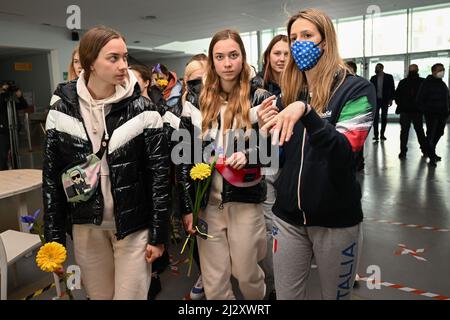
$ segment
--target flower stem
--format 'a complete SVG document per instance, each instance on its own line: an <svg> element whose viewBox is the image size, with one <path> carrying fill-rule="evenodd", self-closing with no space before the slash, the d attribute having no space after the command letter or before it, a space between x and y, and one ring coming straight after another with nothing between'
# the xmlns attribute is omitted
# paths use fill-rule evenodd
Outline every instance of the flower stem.
<svg viewBox="0 0 450 320"><path fill-rule="evenodd" d="M42 229L42 226L36 221L33 226L33 230L34 228L35 230L39 236L40 239L43 246L46 243L45 240Z"/></svg>
<svg viewBox="0 0 450 320"><path fill-rule="evenodd" d="M189 262L188 273L188 277L190 277L192 267L193 257L195 242L196 238L194 235L191 239L191 241L189 251Z"/></svg>
<svg viewBox="0 0 450 320"><path fill-rule="evenodd" d="M71 300L74 300L73 293L72 295L72 290L70 290L67 284L68 279L68 275L66 274L64 276L64 280L65 292L68 296L70 301Z"/></svg>

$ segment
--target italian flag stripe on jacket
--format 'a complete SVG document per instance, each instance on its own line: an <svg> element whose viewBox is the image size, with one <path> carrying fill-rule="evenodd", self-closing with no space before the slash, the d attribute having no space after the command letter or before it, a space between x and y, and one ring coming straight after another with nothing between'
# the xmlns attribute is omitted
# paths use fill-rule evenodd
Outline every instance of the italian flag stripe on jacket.
<svg viewBox="0 0 450 320"><path fill-rule="evenodd" d="M349 101L344 105L336 126L336 130L346 136L351 145L354 152L357 152L361 150L364 144L366 138L372 125L372 107L369 102L367 96L362 96L362 97Z"/></svg>

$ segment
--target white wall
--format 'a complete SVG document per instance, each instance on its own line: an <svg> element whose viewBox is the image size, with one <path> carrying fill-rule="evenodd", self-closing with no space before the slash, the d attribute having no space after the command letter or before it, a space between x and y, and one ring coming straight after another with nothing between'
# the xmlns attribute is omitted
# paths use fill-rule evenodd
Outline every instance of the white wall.
<svg viewBox="0 0 450 320"><path fill-rule="evenodd" d="M70 40L70 32L68 29L32 24L20 23L4 21L0 21L0 45L5 47L30 48L42 49L51 51L49 56L50 74L50 84L51 90L55 89L58 83L63 82L63 72L67 70L67 66L69 65L73 48L79 43Z"/></svg>

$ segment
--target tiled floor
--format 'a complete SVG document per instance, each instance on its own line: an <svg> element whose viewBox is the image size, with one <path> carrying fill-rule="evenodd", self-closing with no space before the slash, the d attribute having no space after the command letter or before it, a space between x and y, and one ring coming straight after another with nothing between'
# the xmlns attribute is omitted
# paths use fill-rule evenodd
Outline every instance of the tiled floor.
<svg viewBox="0 0 450 320"><path fill-rule="evenodd" d="M422 158L414 131L410 132L409 150L406 160L399 160L399 124L389 122L386 134L388 141L373 143L371 135L367 141L365 149L366 167L360 175L363 189L363 206L365 215L363 249L358 271L361 278L372 275L371 267L379 268L382 282L379 289L369 289L365 281L360 281L359 287L354 290L352 299L441 299L450 297L450 202L450 145L449 124L436 152L444 159L434 168L428 166L426 158ZM163 289L157 299L182 299L189 291L190 287L196 280L196 273L190 278L186 278L187 266L179 255L180 245L170 248L174 265L162 275ZM9 299L19 299L51 283L51 277L40 272L34 264L33 258L24 258L17 264L19 279L18 286L14 287L10 278ZM317 269L313 269L308 285L308 297L313 299L320 298L319 283ZM41 154L37 152L23 158L23 163L39 167ZM56 290L52 288L34 299L49 299L54 296ZM41 206L40 194L32 194L30 200L34 207ZM76 299L84 299L84 294L81 289L75 292ZM4 211L8 204L0 204L0 212ZM71 255L68 261L74 263Z"/></svg>

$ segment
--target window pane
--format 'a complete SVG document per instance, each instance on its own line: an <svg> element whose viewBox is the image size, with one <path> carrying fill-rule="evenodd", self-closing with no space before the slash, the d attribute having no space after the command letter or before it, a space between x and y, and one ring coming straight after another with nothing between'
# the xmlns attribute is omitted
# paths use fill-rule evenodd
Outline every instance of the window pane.
<svg viewBox="0 0 450 320"><path fill-rule="evenodd" d="M273 34L272 29L268 29L270 30L263 30L261 33L261 55L262 55L269 44L273 37Z"/></svg>
<svg viewBox="0 0 450 320"><path fill-rule="evenodd" d="M358 17L350 19L340 19L338 23L338 30L337 28L339 51L342 58L359 57L363 57L363 21L362 17Z"/></svg>
<svg viewBox="0 0 450 320"><path fill-rule="evenodd" d="M387 14L383 14L378 16L367 16L365 21L366 27L365 50L365 56L371 56L393 54L402 53L406 53L407 33L407 10L400 10L402 11L391 12Z"/></svg>
<svg viewBox="0 0 450 320"><path fill-rule="evenodd" d="M287 35L287 28L285 27L281 27L279 28L278 28L274 31L276 31L275 34L282 34Z"/></svg>
<svg viewBox="0 0 450 320"><path fill-rule="evenodd" d="M258 50L257 39L257 35L256 30L252 32L246 33L242 33L241 36L246 51L247 57L247 63L257 68L258 64Z"/></svg>
<svg viewBox="0 0 450 320"><path fill-rule="evenodd" d="M450 5L445 8L429 9L421 8L413 9L412 18L412 30L411 51L415 52L437 50L450 48Z"/></svg>

